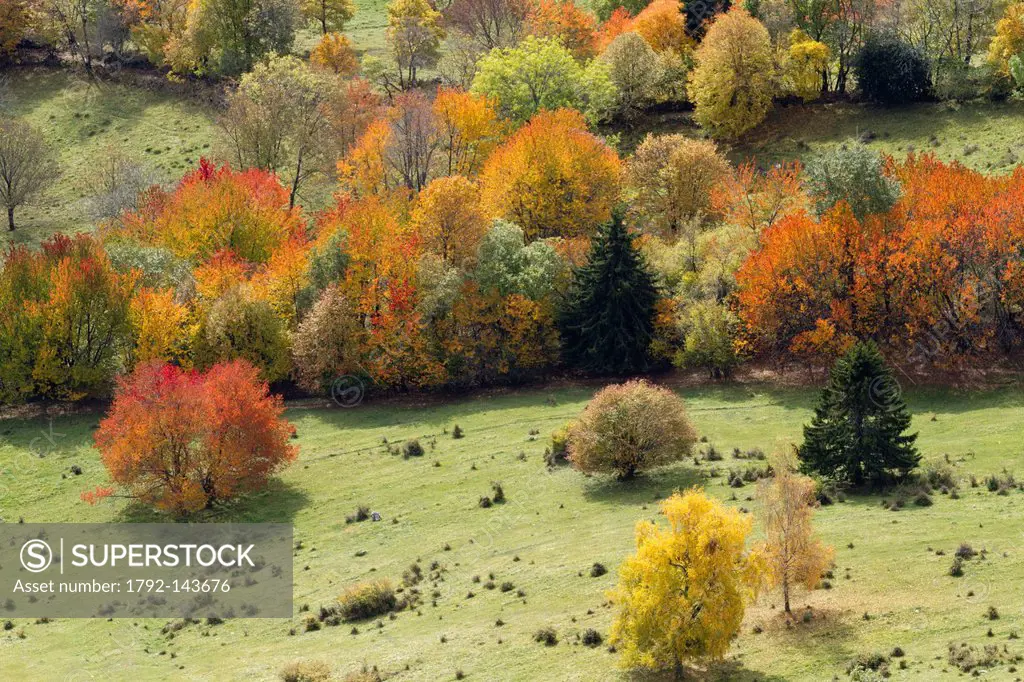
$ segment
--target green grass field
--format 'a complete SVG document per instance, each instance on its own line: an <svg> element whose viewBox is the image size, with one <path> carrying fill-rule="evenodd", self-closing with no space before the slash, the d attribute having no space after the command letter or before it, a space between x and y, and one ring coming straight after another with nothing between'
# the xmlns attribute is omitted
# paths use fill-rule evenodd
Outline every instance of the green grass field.
<svg viewBox="0 0 1024 682"><path fill-rule="evenodd" d="M590 626L607 635L613 612L604 599L622 559L632 551L634 522L656 516L656 501L676 490L699 484L728 503L756 511L753 485L729 489L723 473L749 465L731 458L732 447L774 449L798 439L815 396L811 390L751 384L680 389L699 432L726 455L722 462L679 463L626 484L545 466L542 457L550 432L580 411L593 389L576 387L500 392L444 403L365 405L350 409L294 405L287 416L297 425L301 457L265 492L209 516L207 520L292 521L303 548L295 552L295 616L290 620L237 620L214 626L193 623L170 637L159 632L167 620L16 622L13 630L0 632L0 668L5 679L272 680L284 664L295 659L326 660L340 676L368 662L391 674L393 680L453 680L458 669L470 680L637 680L616 668L617 656L603 646L592 650L576 643L576 635ZM934 506L887 511L877 496L857 496L818 511L817 524L822 537L837 549L832 589L799 594L793 608L812 607L812 620L787 628L775 595L767 595L751 610L728 659L701 676L713 680L845 680L845 665L855 655L903 647L907 669L892 668L894 680L956 679L960 673L946 663L947 643L994 644L1024 655L1024 644L1009 637L1024 628L1023 492L1000 496L968 483L969 476L1019 469L1024 442L1024 394L1018 385L972 394L914 387L907 395L926 461L950 460L963 481L959 499L936 493ZM0 515L8 522L101 522L151 519L151 513L110 499L91 508L78 495L106 478L90 439L98 414L72 416L0 420ZM426 601L420 610L373 622L302 632L300 606L329 604L346 584L379 576L397 581L415 561L444 566L444 582L422 585ZM953 551L964 540L988 555L968 562L962 579L948 576ZM427 449L422 459L387 454L383 438L394 444L418 437ZM346 525L344 520L361 503L383 514L383 522ZM485 510L477 505L493 481L501 481L509 501ZM543 625L557 629L559 645L545 648L531 637ZM1015 679L1011 663L987 670L984 679ZM526 596L484 588L492 573L495 584L509 581ZM605 563L610 573L595 579L588 574L593 562ZM466 433L459 441L448 435L457 423ZM987 620L988 606L998 608L999 620ZM81 477L68 472L73 464L83 468Z"/></svg>

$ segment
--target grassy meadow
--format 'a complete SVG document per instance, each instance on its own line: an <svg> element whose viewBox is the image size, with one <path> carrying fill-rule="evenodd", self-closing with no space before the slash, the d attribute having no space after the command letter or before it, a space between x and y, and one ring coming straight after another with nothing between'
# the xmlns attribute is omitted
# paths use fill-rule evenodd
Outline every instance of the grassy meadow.
<svg viewBox="0 0 1024 682"><path fill-rule="evenodd" d="M753 484L729 488L725 473L764 463L733 459L732 448L770 450L798 440L816 394L809 389L737 384L679 388L698 430L725 457L722 461L676 464L627 483L546 467L542 456L552 431L581 410L595 387L567 387L493 392L459 400L368 404L349 409L301 403L289 408L302 454L267 491L209 515L208 521L289 521L295 524L295 614L291 620L233 620L220 625L190 624L169 635L160 633L167 620L95 620L15 621L13 629L0 631L0 660L5 679L271 680L286 663L298 659L327 661L340 676L365 664L377 665L393 680L454 680L460 670L467 680L653 680L620 672L607 645L587 649L576 638L587 627L607 635L614 614L604 594L614 585L617 567L632 548L635 521L657 517L656 500L696 484L730 504L756 512ZM749 613L726 662L694 675L713 680L846 680L846 665L854 656L901 647L907 655L891 662L892 680L953 680L962 673L946 661L949 642L1006 647L1005 659L1023 653L1024 588L1024 491L1000 496L968 480L1020 467L1024 439L1024 390L1009 386L977 393L914 387L906 392L925 461L949 461L961 479L959 497L935 493L933 506L887 511L878 496L852 496L817 513L818 532L837 550L831 588L798 593L793 610L812 614L787 628L776 594L765 595ZM8 522L151 520L153 515L118 499L90 507L78 499L81 491L107 480L90 439L100 415L84 412L71 416L0 420L0 515ZM426 574L436 560L442 580L421 582L424 604L390 619L303 631L301 607L327 605L350 583L382 576L398 583L411 564L418 561ZM963 578L948 576L953 552L962 541L987 555L967 561ZM427 450L423 457L405 459L387 449L417 437ZM346 524L345 519L360 504L382 513L383 521ZM508 501L485 510L477 503L500 480ZM985 671L985 679L1016 679L1016 667L1008 660ZM532 641L535 630L551 626L560 640L551 648ZM590 577L595 561L608 567L607 575ZM450 436L456 423L465 431L461 440ZM996 606L998 620L985 615Z"/></svg>

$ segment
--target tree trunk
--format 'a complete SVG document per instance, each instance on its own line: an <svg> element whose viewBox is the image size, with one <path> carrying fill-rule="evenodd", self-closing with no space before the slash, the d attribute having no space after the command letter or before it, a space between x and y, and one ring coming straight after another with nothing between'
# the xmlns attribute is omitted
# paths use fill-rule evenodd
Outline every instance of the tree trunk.
<svg viewBox="0 0 1024 682"><path fill-rule="evenodd" d="M784 602L784 610L786 614L791 614L790 599L790 593L788 580L784 580L782 586L783 590Z"/></svg>
<svg viewBox="0 0 1024 682"><path fill-rule="evenodd" d="M14 212L14 206L8 206L7 209L9 231L15 231Z"/></svg>

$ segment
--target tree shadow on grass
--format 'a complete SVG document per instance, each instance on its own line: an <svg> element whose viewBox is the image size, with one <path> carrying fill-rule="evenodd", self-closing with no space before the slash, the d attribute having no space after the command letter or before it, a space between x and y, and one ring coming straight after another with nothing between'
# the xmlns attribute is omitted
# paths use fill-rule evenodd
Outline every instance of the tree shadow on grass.
<svg viewBox="0 0 1024 682"><path fill-rule="evenodd" d="M691 666L684 666L681 677L677 677L674 670L663 670L657 671L635 670L623 674L622 679L631 682L675 682L679 680L690 682L786 682L784 677L747 669L742 662L732 659L711 664L704 668L699 668Z"/></svg>
<svg viewBox="0 0 1024 682"><path fill-rule="evenodd" d="M306 492L275 478L270 480L263 490L245 495L231 501L217 504L212 508L203 510L185 518L177 518L169 514L156 510L150 506L140 502L133 502L125 507L115 518L116 522L129 523L170 523L177 522L200 523L291 523L298 511L308 505L309 499Z"/></svg>
<svg viewBox="0 0 1024 682"><path fill-rule="evenodd" d="M583 487L584 496L590 501L611 504L637 504L664 499L676 491L683 491L691 487L704 485L708 479L705 472L683 463L639 474L632 479L620 480L612 476L597 476L589 477Z"/></svg>

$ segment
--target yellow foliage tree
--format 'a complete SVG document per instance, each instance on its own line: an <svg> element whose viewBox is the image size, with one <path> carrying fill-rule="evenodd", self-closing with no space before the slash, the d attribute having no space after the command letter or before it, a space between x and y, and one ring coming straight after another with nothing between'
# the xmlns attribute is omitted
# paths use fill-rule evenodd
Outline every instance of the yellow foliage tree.
<svg viewBox="0 0 1024 682"><path fill-rule="evenodd" d="M326 33L320 40L315 47L311 50L309 60L311 65L318 68L326 69L344 77L354 76L359 70L359 61L350 41L347 37L339 33Z"/></svg>
<svg viewBox="0 0 1024 682"><path fill-rule="evenodd" d="M794 455L778 455L772 463L775 474L772 478L762 480L759 485L758 496L762 504L762 521L766 538L760 549L768 568L767 573L768 585L782 588L785 612L791 614L790 603L791 590L797 584L812 590L833 561L834 551L814 538L812 523L815 503L814 480L795 472L796 459Z"/></svg>
<svg viewBox="0 0 1024 682"><path fill-rule="evenodd" d="M996 23L995 34L990 43L988 53L988 60L1000 75L1010 77L1009 62L1012 57L1024 54L1024 2L1018 2L1007 6L1001 19Z"/></svg>
<svg viewBox="0 0 1024 682"><path fill-rule="evenodd" d="M788 90L808 102L818 98L822 90L822 74L829 62L831 55L829 47L823 43L812 39L800 29L794 29L790 36L790 45L785 63L785 81Z"/></svg>
<svg viewBox="0 0 1024 682"><path fill-rule="evenodd" d="M556 111L542 111L494 152L485 164L481 177L483 203L490 215L505 218L522 227L528 240L550 237L571 237L589 234L600 224L610 220L611 209L619 194L620 161L616 153L599 138L588 131L583 115L574 110L561 109Z"/></svg>
<svg viewBox="0 0 1024 682"><path fill-rule="evenodd" d="M619 609L611 631L611 642L621 650L623 666L653 669L675 668L678 677L684 661L722 659L741 625L746 606L757 595L765 566L758 554L747 552L745 545L752 526L750 518L693 488L682 494L677 493L661 503L661 511L668 521L668 528L663 528L650 521L639 521L636 530L637 553L626 560L620 569L619 585L611 595Z"/></svg>
<svg viewBox="0 0 1024 682"><path fill-rule="evenodd" d="M180 358L182 352L187 341L185 325L188 317L188 309L174 300L174 293L172 289L157 290L141 287L131 302L130 314L135 340L133 360L138 363L154 360L165 362Z"/></svg>
<svg viewBox="0 0 1024 682"><path fill-rule="evenodd" d="M463 176L440 177L432 181L418 196L412 210L411 220L428 250L438 255L446 262L453 265L459 265L474 254L489 225L480 203L480 193L476 184Z"/></svg>
<svg viewBox="0 0 1024 682"><path fill-rule="evenodd" d="M672 52L681 57L685 57L693 51L694 41L686 32L686 18L680 8L680 3L675 0L654 0L643 9L632 22L631 29L643 37L648 44L658 53Z"/></svg>
<svg viewBox="0 0 1024 682"><path fill-rule="evenodd" d="M485 160L504 136L505 127L498 114L496 102L483 96L469 93L459 89L441 87L432 105L438 131L446 174L472 176L479 172Z"/></svg>
<svg viewBox="0 0 1024 682"><path fill-rule="evenodd" d="M714 21L694 55L695 63L688 89L695 106L695 119L716 136L733 138L754 127L764 119L771 107L775 88L775 66L770 37L765 27L745 10L734 8Z"/></svg>

